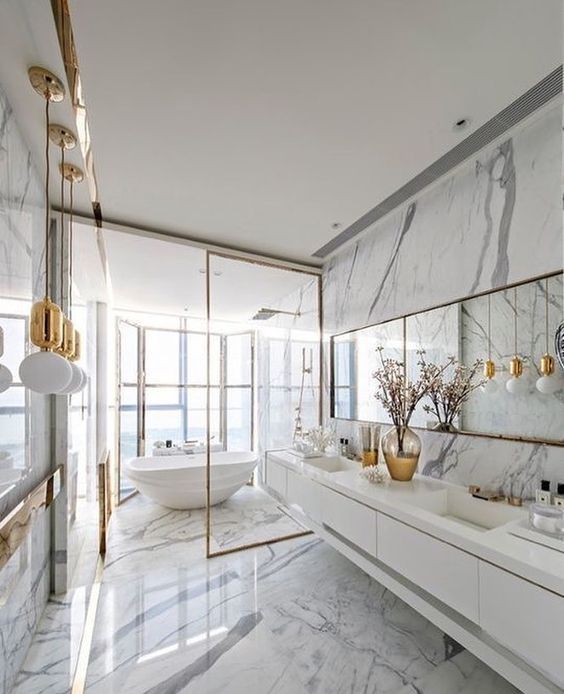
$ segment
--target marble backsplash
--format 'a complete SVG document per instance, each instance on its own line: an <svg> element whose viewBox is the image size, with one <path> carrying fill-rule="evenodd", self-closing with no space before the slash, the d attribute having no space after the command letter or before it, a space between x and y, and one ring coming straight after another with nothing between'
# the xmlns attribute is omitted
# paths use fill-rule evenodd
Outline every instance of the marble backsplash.
<svg viewBox="0 0 564 694"><path fill-rule="evenodd" d="M562 107L558 104L547 109L499 144L485 151L447 178L371 227L356 241L331 257L323 268L324 337L373 324L547 273L561 270L563 265L562 197L561 182L562 160ZM553 484L564 480L564 448L536 443L525 443L478 436L443 434L420 430L423 446L419 472L463 484L475 483L502 487L505 493L515 493L530 497L540 478L550 478ZM338 419L336 423L338 436L348 436L353 444L357 439L358 424Z"/></svg>

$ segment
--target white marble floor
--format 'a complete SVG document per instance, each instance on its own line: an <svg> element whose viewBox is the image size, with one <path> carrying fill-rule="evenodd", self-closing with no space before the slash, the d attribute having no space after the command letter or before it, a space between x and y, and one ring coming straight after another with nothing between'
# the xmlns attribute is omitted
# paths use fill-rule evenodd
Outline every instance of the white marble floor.
<svg viewBox="0 0 564 694"><path fill-rule="evenodd" d="M71 691L72 684L92 586L98 559L98 538L97 503L91 504L85 502L79 504L80 512L76 529L81 535L81 549L69 590L66 594L59 596L51 596L46 606L28 652L11 694L63 694Z"/></svg>
<svg viewBox="0 0 564 694"><path fill-rule="evenodd" d="M447 659L444 634L319 539L309 536L209 560L203 558L202 514L167 511L138 497L118 510L114 518L87 679L87 693L153 694L196 693L320 694L368 692L403 694L508 694L517 691L465 650ZM216 509L213 526L219 545L250 540L257 532L263 537L276 534L288 521L278 516L275 503L252 495L248 489L226 509Z"/></svg>
<svg viewBox="0 0 564 694"><path fill-rule="evenodd" d="M369 693L418 694L511 694L517 691L467 652L446 648L444 634L314 535L206 560L204 556L203 512L182 513L164 509L138 495L116 510L110 529L109 546L87 676L88 694L213 694L320 694ZM249 504L239 516L231 512L231 528L226 513L220 525L222 542L234 542L241 537L249 538L254 513ZM255 504L259 532L266 532L270 522L287 522L265 510L265 498ZM33 664L40 671L48 671L51 666L46 660ZM48 687L28 691L66 692Z"/></svg>

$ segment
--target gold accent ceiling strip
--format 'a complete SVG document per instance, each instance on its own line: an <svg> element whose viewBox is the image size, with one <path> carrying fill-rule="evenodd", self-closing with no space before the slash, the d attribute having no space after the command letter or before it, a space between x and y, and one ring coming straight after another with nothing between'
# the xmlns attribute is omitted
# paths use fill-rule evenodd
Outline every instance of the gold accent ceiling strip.
<svg viewBox="0 0 564 694"><path fill-rule="evenodd" d="M69 9L67 0L51 0L51 4L56 26L59 43L69 87L71 100L74 110L79 142L82 153L93 211L97 226L101 226L102 220L101 207L99 199L99 193L94 164L91 138L86 105L84 97Z"/></svg>
<svg viewBox="0 0 564 694"><path fill-rule="evenodd" d="M4 567L23 542L30 530L37 512L42 508L48 508L60 491L62 482L62 465L55 472L50 475L42 482L9 513L0 522L0 570Z"/></svg>

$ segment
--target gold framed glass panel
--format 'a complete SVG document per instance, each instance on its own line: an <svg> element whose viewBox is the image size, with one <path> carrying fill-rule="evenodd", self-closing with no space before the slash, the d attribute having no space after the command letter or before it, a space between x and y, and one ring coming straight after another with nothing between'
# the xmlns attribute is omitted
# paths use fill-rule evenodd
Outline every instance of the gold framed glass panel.
<svg viewBox="0 0 564 694"><path fill-rule="evenodd" d="M268 486L264 462L266 451L291 446L297 421L305 429L321 424L321 366L320 283L319 275L269 263L250 260L224 253L208 251L206 264L208 339L210 345L213 334L223 334L221 367L224 392L220 400L220 441L214 440L212 413L213 379L211 349L208 353L207 376L207 399L206 552L211 557L308 534L309 530L290 515L284 505ZM250 420L245 416L251 401L252 415Z"/></svg>

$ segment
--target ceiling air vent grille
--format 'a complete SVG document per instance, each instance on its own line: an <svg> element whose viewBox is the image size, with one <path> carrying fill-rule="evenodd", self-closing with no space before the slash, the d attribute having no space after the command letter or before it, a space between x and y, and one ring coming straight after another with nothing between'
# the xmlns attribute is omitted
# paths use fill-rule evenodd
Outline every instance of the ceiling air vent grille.
<svg viewBox="0 0 564 694"><path fill-rule="evenodd" d="M505 132L536 111L562 92L563 66L560 66L478 129L383 201L357 220L314 253L313 257L324 258L338 248L394 209L412 197L499 137Z"/></svg>

